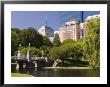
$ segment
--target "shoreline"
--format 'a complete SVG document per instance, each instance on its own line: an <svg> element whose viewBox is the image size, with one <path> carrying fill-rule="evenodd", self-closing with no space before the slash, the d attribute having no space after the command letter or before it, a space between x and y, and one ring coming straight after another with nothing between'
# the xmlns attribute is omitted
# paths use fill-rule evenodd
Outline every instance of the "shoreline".
<svg viewBox="0 0 110 87"><path fill-rule="evenodd" d="M41 69L94 69L91 67L44 67Z"/></svg>

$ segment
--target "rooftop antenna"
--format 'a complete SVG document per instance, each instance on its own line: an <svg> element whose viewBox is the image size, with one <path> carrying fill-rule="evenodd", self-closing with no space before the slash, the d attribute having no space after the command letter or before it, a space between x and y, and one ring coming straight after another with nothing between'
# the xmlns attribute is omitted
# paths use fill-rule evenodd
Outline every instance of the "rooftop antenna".
<svg viewBox="0 0 110 87"><path fill-rule="evenodd" d="M84 13L85 12L81 11L81 21L83 24L84 17Z"/></svg>

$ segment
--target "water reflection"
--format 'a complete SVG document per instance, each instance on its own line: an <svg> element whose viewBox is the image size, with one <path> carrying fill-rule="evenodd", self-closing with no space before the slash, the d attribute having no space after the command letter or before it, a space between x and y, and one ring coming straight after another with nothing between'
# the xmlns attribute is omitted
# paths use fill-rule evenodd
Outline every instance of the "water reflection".
<svg viewBox="0 0 110 87"><path fill-rule="evenodd" d="M27 69L20 71L16 70L16 72L25 73L23 74L28 74L32 75L36 77L99 77L100 75L100 69L94 69L96 70L90 69L34 69L26 70Z"/></svg>

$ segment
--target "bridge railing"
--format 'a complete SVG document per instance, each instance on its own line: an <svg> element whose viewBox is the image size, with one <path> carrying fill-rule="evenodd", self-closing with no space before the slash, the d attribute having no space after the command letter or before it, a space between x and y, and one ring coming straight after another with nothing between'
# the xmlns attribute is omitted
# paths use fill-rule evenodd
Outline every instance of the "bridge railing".
<svg viewBox="0 0 110 87"><path fill-rule="evenodd" d="M21 59L17 59L19 58L16 56L12 56L11 59L14 60L27 60L27 57L26 56L22 56ZM37 57L33 56L35 57L31 57L31 60L43 59L47 60L49 58L45 57Z"/></svg>

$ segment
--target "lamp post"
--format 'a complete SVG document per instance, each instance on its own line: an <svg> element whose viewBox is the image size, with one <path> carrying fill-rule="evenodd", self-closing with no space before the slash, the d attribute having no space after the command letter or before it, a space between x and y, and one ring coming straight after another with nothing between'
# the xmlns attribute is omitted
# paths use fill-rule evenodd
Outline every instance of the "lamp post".
<svg viewBox="0 0 110 87"><path fill-rule="evenodd" d="M18 55L18 59L21 59L21 44L19 44L19 48Z"/></svg>
<svg viewBox="0 0 110 87"><path fill-rule="evenodd" d="M31 60L30 55L30 44L29 42L29 47L27 53L27 57L28 61Z"/></svg>
<svg viewBox="0 0 110 87"><path fill-rule="evenodd" d="M29 52L30 50L30 42L29 44Z"/></svg>
<svg viewBox="0 0 110 87"><path fill-rule="evenodd" d="M21 44L19 44L19 51L21 51Z"/></svg>
<svg viewBox="0 0 110 87"><path fill-rule="evenodd" d="M43 50L42 52L42 59L43 57Z"/></svg>

